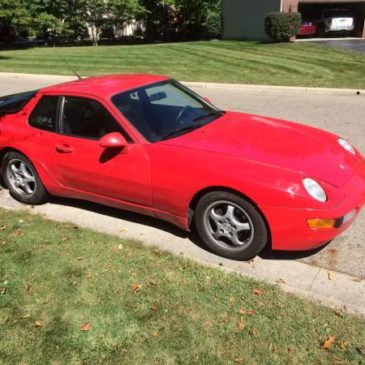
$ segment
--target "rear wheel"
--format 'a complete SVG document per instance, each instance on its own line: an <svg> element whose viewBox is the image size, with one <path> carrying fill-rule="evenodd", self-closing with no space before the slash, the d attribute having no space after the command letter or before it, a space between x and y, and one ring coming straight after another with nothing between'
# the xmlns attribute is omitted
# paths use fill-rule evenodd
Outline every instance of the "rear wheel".
<svg viewBox="0 0 365 365"><path fill-rule="evenodd" d="M265 222L255 206L253 204L239 196L231 193L220 191L209 193L202 197L197 206L195 214L195 225L200 237L207 246L214 252L221 256L232 259L241 260L248 260L256 256L267 245L268 239L268 233Z"/></svg>
<svg viewBox="0 0 365 365"><path fill-rule="evenodd" d="M4 157L2 163L2 175L4 182L8 188L10 193L13 198L21 202L21 203L34 205L43 203L48 199L48 194L43 185L35 169L29 160L22 154L15 152L8 152Z"/></svg>

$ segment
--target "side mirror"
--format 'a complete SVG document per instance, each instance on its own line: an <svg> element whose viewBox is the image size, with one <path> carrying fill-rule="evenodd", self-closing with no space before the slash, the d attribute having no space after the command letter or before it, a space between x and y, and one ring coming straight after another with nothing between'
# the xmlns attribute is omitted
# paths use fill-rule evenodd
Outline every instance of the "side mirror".
<svg viewBox="0 0 365 365"><path fill-rule="evenodd" d="M124 137L124 136L117 132L113 132L106 135L102 137L99 141L99 145L100 147L108 149L119 148L121 149L127 147L128 143Z"/></svg>
<svg viewBox="0 0 365 365"><path fill-rule="evenodd" d="M208 97L204 97L203 100L212 105L213 105L213 104L210 98Z"/></svg>

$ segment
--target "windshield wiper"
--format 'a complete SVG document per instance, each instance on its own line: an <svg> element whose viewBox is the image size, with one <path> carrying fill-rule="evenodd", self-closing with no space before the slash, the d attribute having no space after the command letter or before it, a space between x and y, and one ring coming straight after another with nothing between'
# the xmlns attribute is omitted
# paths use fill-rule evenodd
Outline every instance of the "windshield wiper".
<svg viewBox="0 0 365 365"><path fill-rule="evenodd" d="M189 125L176 130L168 133L161 138L160 141L175 137L176 137L202 127L205 123L199 123L197 124Z"/></svg>
<svg viewBox="0 0 365 365"><path fill-rule="evenodd" d="M216 110L216 111L211 112L207 114L205 114L194 119L193 122L197 122L197 121L211 117L217 116L221 116L225 114L225 111L220 110Z"/></svg>

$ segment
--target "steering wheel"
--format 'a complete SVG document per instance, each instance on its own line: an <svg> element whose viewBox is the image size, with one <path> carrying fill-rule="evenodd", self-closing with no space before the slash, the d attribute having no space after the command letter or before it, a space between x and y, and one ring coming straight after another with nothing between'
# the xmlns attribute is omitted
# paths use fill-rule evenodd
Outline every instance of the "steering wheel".
<svg viewBox="0 0 365 365"><path fill-rule="evenodd" d="M175 120L177 124L182 125L183 120L183 116L189 112L192 108L192 107L188 105L188 106L183 107L182 109L177 116Z"/></svg>

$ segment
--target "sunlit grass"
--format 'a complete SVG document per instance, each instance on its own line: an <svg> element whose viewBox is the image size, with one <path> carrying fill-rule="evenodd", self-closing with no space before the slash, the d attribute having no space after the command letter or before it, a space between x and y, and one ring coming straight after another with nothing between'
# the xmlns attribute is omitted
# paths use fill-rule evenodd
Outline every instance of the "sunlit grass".
<svg viewBox="0 0 365 365"><path fill-rule="evenodd" d="M0 210L0 364L208 364L333 364L360 364L363 359L357 349L365 346L365 320L353 316L345 315L284 293L280 288L235 275L203 267L193 262L136 243L82 229L72 225L51 222L39 216ZM337 338L329 351L322 348L323 342L333 335Z"/></svg>
<svg viewBox="0 0 365 365"><path fill-rule="evenodd" d="M25 50L0 51L0 71L29 73L70 75L71 72L59 57L60 53L80 74L87 75L118 73L154 73L168 75L184 81L198 81L276 85L352 88L365 88L365 58L362 54L346 50L339 50L316 44L305 43L283 44L265 44L254 42L221 41L125 46L76 47L48 48L33 48Z"/></svg>

